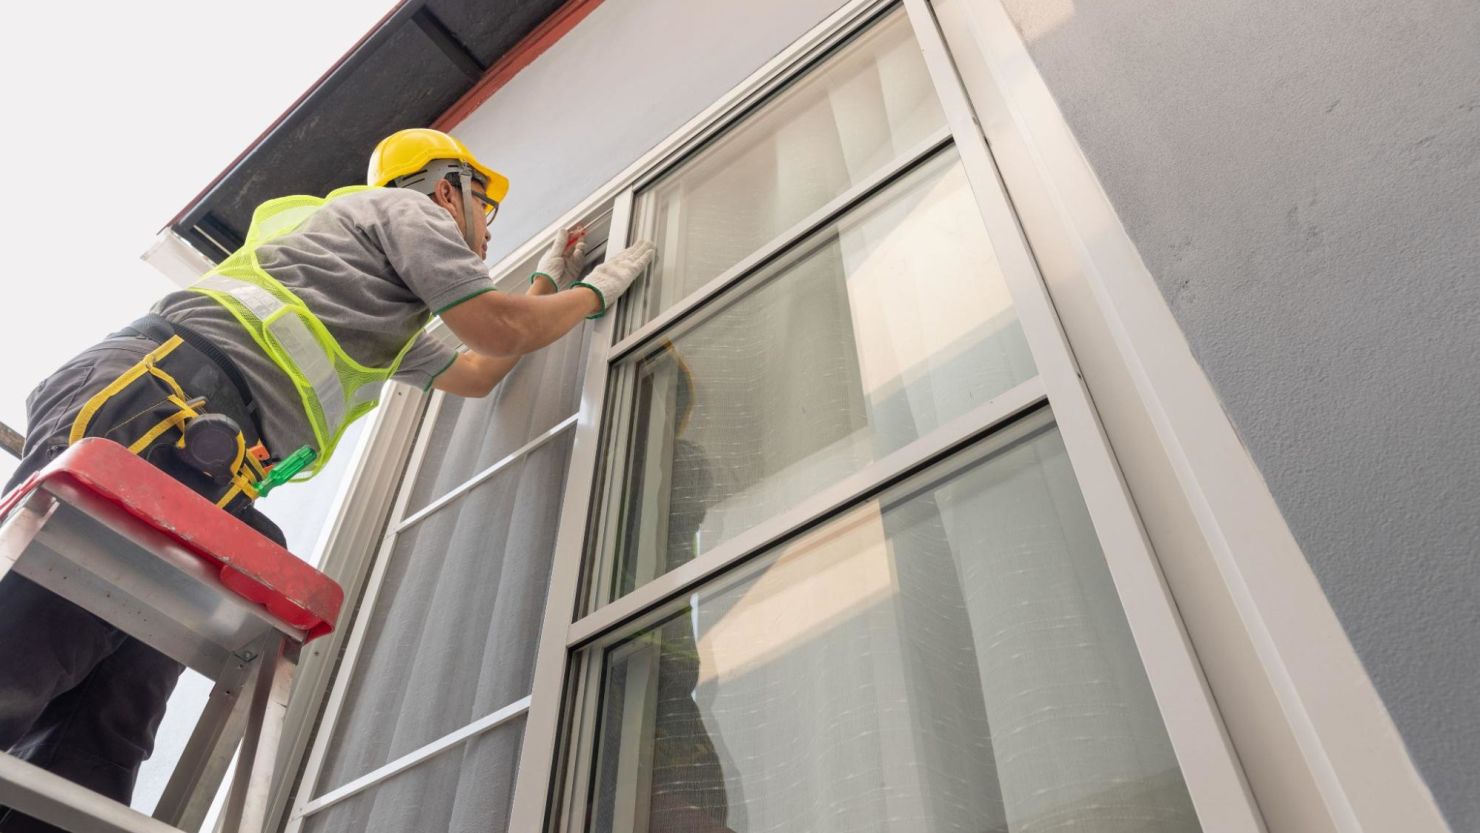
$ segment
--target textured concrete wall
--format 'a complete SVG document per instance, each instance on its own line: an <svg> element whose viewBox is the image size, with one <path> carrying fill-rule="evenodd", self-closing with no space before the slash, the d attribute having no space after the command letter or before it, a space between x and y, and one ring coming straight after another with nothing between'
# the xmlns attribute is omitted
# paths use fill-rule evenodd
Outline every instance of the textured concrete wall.
<svg viewBox="0 0 1480 833"><path fill-rule="evenodd" d="M1419 0L1398 4L1368 0L1137 2L1098 0L1004 0L1038 65L1290 524L1446 816L1457 831L1480 831L1480 410L1480 5L1466 0Z"/></svg>
<svg viewBox="0 0 1480 833"><path fill-rule="evenodd" d="M453 130L478 156L511 178L511 192L493 228L488 259L495 262L582 200L707 107L843 4L843 0L748 0L744 3L694 2L690 0L605 0L581 23Z"/></svg>

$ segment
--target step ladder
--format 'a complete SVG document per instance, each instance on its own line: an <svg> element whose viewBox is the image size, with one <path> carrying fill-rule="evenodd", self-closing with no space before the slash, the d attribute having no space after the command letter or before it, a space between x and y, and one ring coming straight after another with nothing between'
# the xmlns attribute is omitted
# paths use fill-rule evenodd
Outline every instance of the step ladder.
<svg viewBox="0 0 1480 833"><path fill-rule="evenodd" d="M0 751L0 804L76 833L166 833L199 826L236 748L237 733L245 721L238 764L223 814L223 829L229 833L264 832L273 767L299 651L305 643L332 630L342 602L343 591L335 582L116 443L94 438L80 441L0 502L0 577L13 570L215 681L215 687L152 818Z"/></svg>

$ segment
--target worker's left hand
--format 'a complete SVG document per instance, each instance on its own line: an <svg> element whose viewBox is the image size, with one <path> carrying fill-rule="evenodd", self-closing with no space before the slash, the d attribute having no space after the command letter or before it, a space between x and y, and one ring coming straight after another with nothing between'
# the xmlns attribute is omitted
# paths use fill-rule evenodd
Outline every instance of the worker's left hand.
<svg viewBox="0 0 1480 833"><path fill-rule="evenodd" d="M599 318L630 287L634 280L646 270L655 256L656 248L654 242L641 240L628 248L608 257L606 261L597 267L583 280L571 285L589 289L596 294L600 308L588 318Z"/></svg>
<svg viewBox="0 0 1480 833"><path fill-rule="evenodd" d="M586 238L584 233L579 234L575 243L570 242L576 231L569 228L560 228L546 253L541 257L536 271L531 277L531 282L547 277L553 285L553 290L558 290L565 280L579 278L583 269L586 255Z"/></svg>

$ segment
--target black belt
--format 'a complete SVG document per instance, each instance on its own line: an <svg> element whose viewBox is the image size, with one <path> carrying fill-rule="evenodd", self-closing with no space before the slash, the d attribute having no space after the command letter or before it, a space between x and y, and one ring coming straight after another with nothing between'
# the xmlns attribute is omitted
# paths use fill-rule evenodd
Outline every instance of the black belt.
<svg viewBox="0 0 1480 833"><path fill-rule="evenodd" d="M214 343L201 334L182 324L168 320L158 314L150 313L122 329L119 334L142 337L161 344L175 335L192 348L221 373L235 391L250 423L239 426L245 431L260 438L261 432L257 422L258 408L245 378L233 361Z"/></svg>

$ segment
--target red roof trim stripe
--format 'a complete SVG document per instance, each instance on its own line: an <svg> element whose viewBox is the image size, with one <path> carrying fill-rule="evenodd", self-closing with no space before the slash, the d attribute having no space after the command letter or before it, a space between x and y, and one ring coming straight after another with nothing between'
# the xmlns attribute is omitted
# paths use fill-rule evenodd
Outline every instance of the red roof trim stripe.
<svg viewBox="0 0 1480 833"><path fill-rule="evenodd" d="M494 63L477 83L432 124L435 129L447 131L462 121L490 98L503 86L569 32L600 4L603 0L569 0Z"/></svg>

